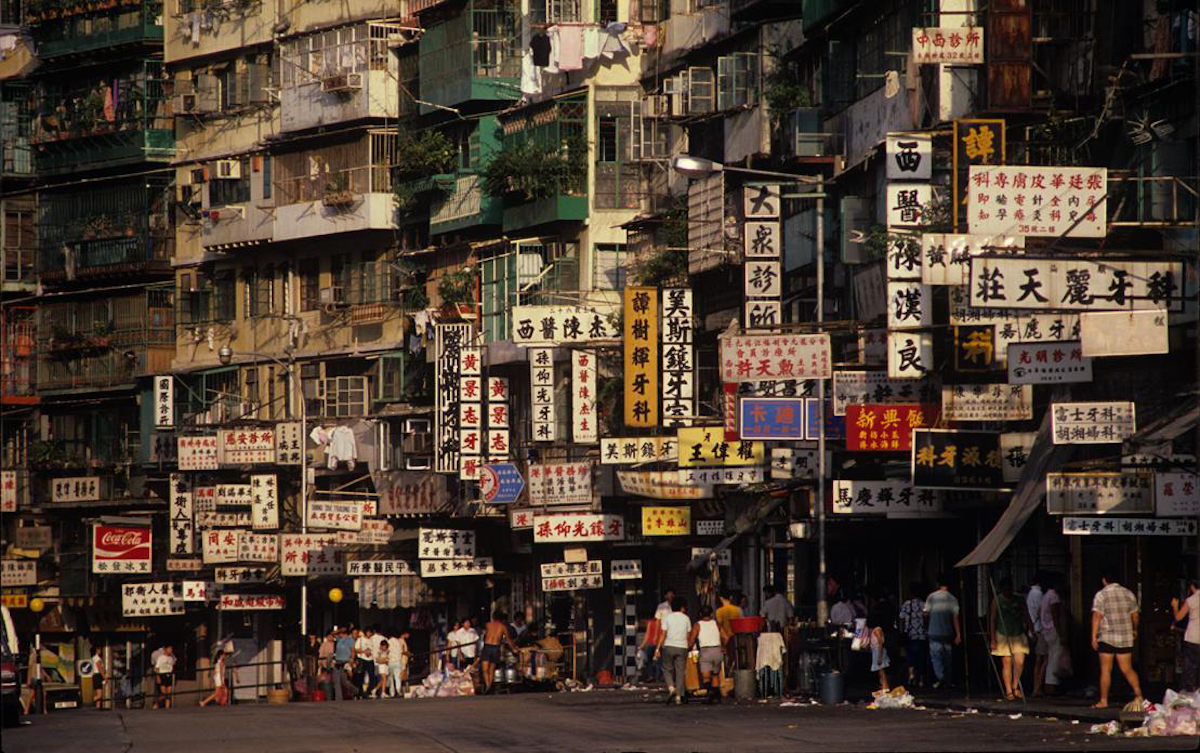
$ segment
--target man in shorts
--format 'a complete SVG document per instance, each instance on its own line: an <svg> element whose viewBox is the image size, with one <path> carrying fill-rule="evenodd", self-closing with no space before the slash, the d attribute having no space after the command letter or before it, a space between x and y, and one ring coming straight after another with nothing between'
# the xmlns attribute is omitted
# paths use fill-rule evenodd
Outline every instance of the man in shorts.
<svg viewBox="0 0 1200 753"><path fill-rule="evenodd" d="M506 643L514 653L518 653L518 649L510 635L505 612L498 610L493 613L492 618L486 625L483 645L481 655L482 670L485 693L490 693L493 687L495 670L501 664L501 643Z"/></svg>
<svg viewBox="0 0 1200 753"><path fill-rule="evenodd" d="M165 645L157 655L154 665L159 692L155 702L154 708L171 708L174 680L175 658L172 645Z"/></svg>
<svg viewBox="0 0 1200 753"><path fill-rule="evenodd" d="M720 671L723 659L722 639L719 624L714 617L714 612L711 606L706 605L701 607L698 620L691 628L688 645L699 645L699 659L698 666L701 676L701 692L707 694L706 703L719 703L721 698L720 687Z"/></svg>
<svg viewBox="0 0 1200 753"><path fill-rule="evenodd" d="M1134 692L1134 702L1140 707L1142 695L1138 676L1132 665L1132 652L1136 641L1139 618L1139 607L1135 596L1130 590L1120 585L1112 574L1106 572L1100 577L1104 587L1094 596L1091 626L1091 646L1099 654L1100 672L1099 700L1092 708L1107 708L1112 676L1112 665L1115 658L1119 668Z"/></svg>

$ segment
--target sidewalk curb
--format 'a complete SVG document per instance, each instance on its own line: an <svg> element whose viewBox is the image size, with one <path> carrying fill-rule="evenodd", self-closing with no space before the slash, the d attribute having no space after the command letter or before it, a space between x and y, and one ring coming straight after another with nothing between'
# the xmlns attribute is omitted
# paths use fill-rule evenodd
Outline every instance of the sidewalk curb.
<svg viewBox="0 0 1200 753"><path fill-rule="evenodd" d="M1019 714L1026 716L1064 720L1076 720L1082 723L1105 723L1119 719L1119 714L1112 712L1105 714L1087 708L1077 709L1055 709L1036 708L1014 705L1001 708L988 701L971 702L961 699L925 699L917 698L917 704L933 709L939 709L963 712L973 708L981 713L1004 714Z"/></svg>

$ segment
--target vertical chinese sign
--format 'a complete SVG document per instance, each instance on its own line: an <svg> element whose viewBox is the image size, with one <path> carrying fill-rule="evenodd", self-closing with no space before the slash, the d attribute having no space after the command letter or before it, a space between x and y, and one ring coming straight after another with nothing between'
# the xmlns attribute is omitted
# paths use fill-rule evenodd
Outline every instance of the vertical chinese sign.
<svg viewBox="0 0 1200 753"><path fill-rule="evenodd" d="M174 409L173 376L154 376L155 414L155 429L169 429L174 427Z"/></svg>
<svg viewBox="0 0 1200 753"><path fill-rule="evenodd" d="M659 410L658 381L658 289L653 287L627 287L624 292L624 410L625 424L630 427L650 427L658 425Z"/></svg>
<svg viewBox="0 0 1200 753"><path fill-rule="evenodd" d="M662 370L664 374L664 382L662 387L663 413L663 424L668 427L691 426L691 418L695 413L694 390L695 353L692 328L693 298L691 289L683 288L671 288L663 290L662 318Z"/></svg>
<svg viewBox="0 0 1200 753"><path fill-rule="evenodd" d="M508 458L510 454L509 383L506 377L490 377L486 380L487 388L487 454L490 461L502 460Z"/></svg>
<svg viewBox="0 0 1200 753"><path fill-rule="evenodd" d="M579 444L595 444L599 442L596 411L596 353L592 350L572 350L572 377L573 407L572 420L572 442Z"/></svg>
<svg viewBox="0 0 1200 753"><path fill-rule="evenodd" d="M532 424L534 441L551 442L557 440L557 418L555 401L553 348L529 348L528 353L531 371L530 383L531 387Z"/></svg>
<svg viewBox="0 0 1200 753"><path fill-rule="evenodd" d="M468 324L437 324L435 331L435 471L441 473L458 473L460 465L460 353L471 338L473 328Z"/></svg>
<svg viewBox="0 0 1200 753"><path fill-rule="evenodd" d="M251 512L252 526L253 530L276 530L279 526L278 484L276 474L258 474L250 476L251 498Z"/></svg>
<svg viewBox="0 0 1200 753"><path fill-rule="evenodd" d="M182 473L170 473L169 479L170 531L169 555L186 555L194 553L194 526L192 489L191 482Z"/></svg>
<svg viewBox="0 0 1200 753"><path fill-rule="evenodd" d="M780 219L781 203L780 184L747 186L743 189L744 231L744 257L745 328L750 329L775 327L782 322L782 236Z"/></svg>
<svg viewBox="0 0 1200 753"><path fill-rule="evenodd" d="M460 451L461 455L459 473L461 479L476 479L479 473L480 457L484 449L483 408L482 348L474 347L464 347L459 350L459 393Z"/></svg>
<svg viewBox="0 0 1200 753"><path fill-rule="evenodd" d="M968 216L969 196L969 171L972 166L1004 165L1006 156L1005 119L965 119L953 121L954 146L952 159L953 221L955 229L960 228Z"/></svg>

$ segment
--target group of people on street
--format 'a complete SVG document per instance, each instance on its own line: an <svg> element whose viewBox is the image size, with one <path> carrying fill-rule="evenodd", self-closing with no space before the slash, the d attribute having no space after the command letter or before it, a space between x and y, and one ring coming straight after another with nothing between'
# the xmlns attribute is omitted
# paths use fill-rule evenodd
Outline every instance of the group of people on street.
<svg viewBox="0 0 1200 753"><path fill-rule="evenodd" d="M411 653L408 646L409 632L403 631L397 636L389 638L376 626L358 629L351 625L347 627L336 627L320 641L314 636L309 640L316 645L320 681L327 697L336 700L403 696Z"/></svg>

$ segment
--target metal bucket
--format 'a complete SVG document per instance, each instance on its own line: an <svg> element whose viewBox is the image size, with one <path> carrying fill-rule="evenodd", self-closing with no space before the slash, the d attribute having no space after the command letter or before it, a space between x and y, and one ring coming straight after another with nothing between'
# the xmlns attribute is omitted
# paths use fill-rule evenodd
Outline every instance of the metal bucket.
<svg viewBox="0 0 1200 753"><path fill-rule="evenodd" d="M504 670L504 682L511 684L516 684L519 680L519 673L516 667L509 667Z"/></svg>
<svg viewBox="0 0 1200 753"><path fill-rule="evenodd" d="M821 703L825 705L838 705L844 700L845 686L845 680L841 672L835 670L820 675L819 684L819 695Z"/></svg>

